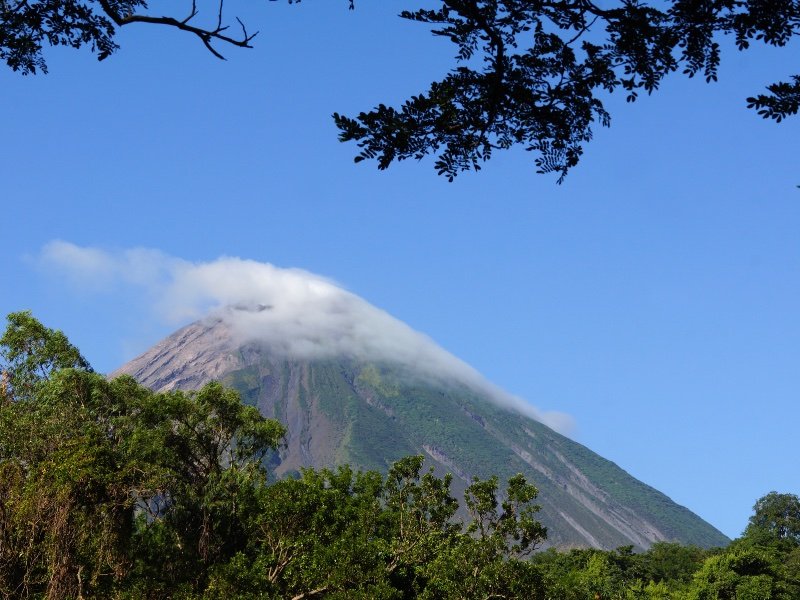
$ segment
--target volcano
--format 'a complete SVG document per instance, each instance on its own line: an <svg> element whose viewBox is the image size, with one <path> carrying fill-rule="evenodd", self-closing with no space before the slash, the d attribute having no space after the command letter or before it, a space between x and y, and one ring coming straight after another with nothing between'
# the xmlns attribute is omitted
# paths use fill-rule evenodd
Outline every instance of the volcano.
<svg viewBox="0 0 800 600"><path fill-rule="evenodd" d="M385 471L393 461L410 454L422 454L438 474L452 473L456 498L474 477L498 476L501 482L519 472L539 488L540 519L548 529L548 545L562 548L587 546L608 549L630 544L642 550L661 540L708 547L725 545L730 540L701 518L582 445L562 435L478 377L443 373L438 362L420 353L418 360L392 359L390 352L349 354L341 344L327 344L330 352L299 352L309 344L275 344L268 319L261 327L251 327L260 314L270 314L271 306L231 307L180 329L113 374L130 374L142 384L158 391L196 389L214 379L236 388L245 402L258 407L263 415L280 421L289 428L286 443L275 460L274 470L278 476L291 476L303 467L333 467L346 462L357 468Z"/></svg>

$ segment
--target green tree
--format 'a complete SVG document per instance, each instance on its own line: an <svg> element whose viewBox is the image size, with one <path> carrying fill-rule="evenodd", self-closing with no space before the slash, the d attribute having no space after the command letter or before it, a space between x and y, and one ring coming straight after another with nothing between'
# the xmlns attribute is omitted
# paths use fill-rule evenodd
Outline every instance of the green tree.
<svg viewBox="0 0 800 600"><path fill-rule="evenodd" d="M451 476L436 477L431 469L423 473L424 457L411 456L394 463L385 477L376 472L355 472L345 465L335 470L304 470L298 478L270 482L265 465L268 453L277 448L286 430L277 422L263 418L254 407L244 405L236 393L213 382L194 392L153 393L127 376L109 380L94 372L62 333L44 327L28 313L14 313L2 341L3 368L9 377L0 410L0 599L41 598L52 600L103 598L309 599L504 598L543 598L542 580L535 564L522 559L544 540L545 530L535 519L537 490L520 475L511 478L502 493L495 478L471 483L464 498L472 521L465 527L455 519L459 503L450 494Z"/></svg>
<svg viewBox="0 0 800 600"><path fill-rule="evenodd" d="M625 600L677 600L684 597L678 593L671 590L668 584L663 581L656 583L652 581L646 584L640 581L633 583L626 591Z"/></svg>
<svg viewBox="0 0 800 600"><path fill-rule="evenodd" d="M155 441L153 435L134 414L147 409L151 394L127 380L107 381L99 375L81 370L62 369L37 386L35 395L5 403L0 409L0 495L4 499L0 515L0 597L12 598L43 595L48 598L69 598L106 593L124 578L129 566L129 546L136 506L159 488L158 444L145 444L145 440Z"/></svg>
<svg viewBox="0 0 800 600"><path fill-rule="evenodd" d="M141 585L153 588L199 587L205 580L204 568L231 555L240 543L237 510L267 478L260 459L283 437L283 426L260 416L254 408L242 405L235 393L212 383L198 392L161 395L141 387L129 376L109 381L94 372L62 333L44 327L28 313L13 313L0 343L0 354L8 381L0 407L0 568L0 598L106 598L138 586L132 597L143 597Z"/></svg>
<svg viewBox="0 0 800 600"><path fill-rule="evenodd" d="M260 597L273 598L336 597L341 594L356 598L389 597L380 549L386 533L380 507L382 477L376 473L355 473L346 466L333 471L305 470L300 479L285 479L257 489L257 504L247 516L246 527L247 545L227 563L215 569L206 592L208 598L245 598Z"/></svg>
<svg viewBox="0 0 800 600"><path fill-rule="evenodd" d="M662 542L656 542L648 550L637 557L637 576L645 581L662 582L689 582L694 574L702 565L709 552L695 546L684 546L678 543Z"/></svg>
<svg viewBox="0 0 800 600"><path fill-rule="evenodd" d="M489 498L497 495L496 481L482 482L467 497L479 497L486 508L483 527L464 528L453 519L458 503L450 494L450 477L437 478L431 471L422 473L423 457L411 456L394 463L384 479L377 472L355 473L348 467L339 467L336 471L305 469L300 479L285 479L259 489L258 509L252 512L247 535L248 545L227 563L215 569L206 593L207 598L312 598L470 598L483 597L536 598L541 588L536 570L532 564L514 557L542 539L524 538L531 530L523 517L533 497L532 487L517 478L505 493L507 498L501 513ZM521 534L514 544L515 531Z"/></svg>
<svg viewBox="0 0 800 600"><path fill-rule="evenodd" d="M800 545L800 499L796 494L780 493L773 491L758 500L753 508L754 512L745 531L745 537L753 537L761 535L765 535L769 538L780 540L787 540Z"/></svg>
<svg viewBox="0 0 800 600"><path fill-rule="evenodd" d="M774 550L759 548L735 548L722 554L708 558L695 576L687 600L795 600L800 593L800 588L797 584L795 575L790 574L780 560L778 553Z"/></svg>
<svg viewBox="0 0 800 600"><path fill-rule="evenodd" d="M511 598L541 598L543 593L540 574L531 563L523 559L544 541L547 531L533 516L539 508L531 503L539 493L534 486L527 483L521 474L509 479L502 501L496 476L486 480L475 479L465 492L465 505L471 518L464 532L460 532L424 563L423 576L426 583L418 597L428 599Z"/></svg>
<svg viewBox="0 0 800 600"><path fill-rule="evenodd" d="M594 549L582 550L574 549L568 552L558 552L551 550L534 557L534 561L541 570L549 599L570 600L608 600L625 598L628 582L613 553Z"/></svg>
<svg viewBox="0 0 800 600"><path fill-rule="evenodd" d="M386 565L387 574L396 585L404 589L420 589L426 586L426 576L419 567L429 564L446 548L451 545L461 531L461 525L453 521L459 503L450 493L452 478L449 474L442 478L436 478L431 470L423 474L423 456L409 456L394 463L387 474L382 496L382 503L386 510L390 532L386 549L388 561Z"/></svg>
<svg viewBox="0 0 800 600"><path fill-rule="evenodd" d="M136 577L167 589L185 585L195 589L203 589L213 566L229 559L246 545L245 522L256 505L258 490L266 484L267 474L263 461L269 451L277 447L285 433L285 428L276 421L263 418L254 407L242 404L237 393L216 383L209 383L197 392L173 392L152 396L153 411L139 419L151 431L158 431L160 451L154 462L162 476L158 486L141 498L134 542L142 548L136 554Z"/></svg>
<svg viewBox="0 0 800 600"><path fill-rule="evenodd" d="M54 330L46 327L33 317L29 311L10 313L7 317L8 324L0 341L0 372L2 372L2 388L0 388L0 397L5 400L30 398L39 383L47 380L54 370L70 368L91 372L92 370L88 362L60 330Z"/></svg>

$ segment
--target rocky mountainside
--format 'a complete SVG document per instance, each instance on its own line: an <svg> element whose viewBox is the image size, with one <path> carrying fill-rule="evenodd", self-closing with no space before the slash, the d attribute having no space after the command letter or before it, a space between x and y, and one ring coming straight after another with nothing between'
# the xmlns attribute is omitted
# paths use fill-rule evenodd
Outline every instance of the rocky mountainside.
<svg viewBox="0 0 800 600"><path fill-rule="evenodd" d="M708 546L725 545L728 538L696 515L583 446L492 398L490 393L468 383L440 380L427 374L422 376L388 361L372 362L354 358L288 358L256 340L241 344L223 317L196 322L178 331L114 373L127 373L155 390L197 389L209 380L220 380L238 389L246 402L257 406L264 415L283 421L290 431L275 471L281 476L305 466L325 467L347 462L361 468L385 470L388 464L407 454L423 454L438 473L452 472L457 496L473 476L487 477L496 474L503 480L522 471L540 489L541 520L549 529L549 544L561 547L584 546L611 548L630 544L643 549L660 540Z"/></svg>

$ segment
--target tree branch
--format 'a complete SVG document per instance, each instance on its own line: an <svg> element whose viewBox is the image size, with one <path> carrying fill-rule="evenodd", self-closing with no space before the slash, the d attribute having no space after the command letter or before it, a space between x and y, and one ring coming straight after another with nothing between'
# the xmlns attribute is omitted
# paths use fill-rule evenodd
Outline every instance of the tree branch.
<svg viewBox="0 0 800 600"><path fill-rule="evenodd" d="M301 600L323 593L329 589L329 586L324 586L322 587L295 595L291 600Z"/></svg>
<svg viewBox="0 0 800 600"><path fill-rule="evenodd" d="M120 27L133 23L142 23L166 25L196 35L213 55L222 60L226 60L224 56L212 46L212 42L219 41L235 46L245 48L252 48L251 42L259 32L249 34L241 20L236 19L242 29L241 37L233 37L224 33L230 28L226 25L222 25L224 0L220 0L218 10L216 27L212 29L195 26L189 23L198 13L196 5L196 0L192 0L192 7L188 16L184 20L179 20L173 17L163 16L158 17L149 15L134 14L122 16L113 7L108 0L99 0L102 9L115 24Z"/></svg>

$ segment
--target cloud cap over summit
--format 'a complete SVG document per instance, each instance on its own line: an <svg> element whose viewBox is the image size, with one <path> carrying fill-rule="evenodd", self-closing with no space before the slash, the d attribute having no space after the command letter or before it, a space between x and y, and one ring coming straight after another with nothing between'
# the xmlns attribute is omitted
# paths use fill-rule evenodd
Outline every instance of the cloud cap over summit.
<svg viewBox="0 0 800 600"><path fill-rule="evenodd" d="M238 343L259 343L275 353L294 358L314 359L341 356L363 360L396 363L419 375L458 382L487 392L501 404L515 409L542 422L562 433L569 433L573 424L571 417L563 413L540 410L491 384L470 366L439 346L431 339L329 279L301 269L276 267L270 264L233 257L222 257L210 262L189 262L152 249L139 248L113 252L57 240L42 247L38 261L43 268L54 268L75 282L93 289L133 286L146 291L155 312L163 319L176 323L211 316L225 320Z"/></svg>

